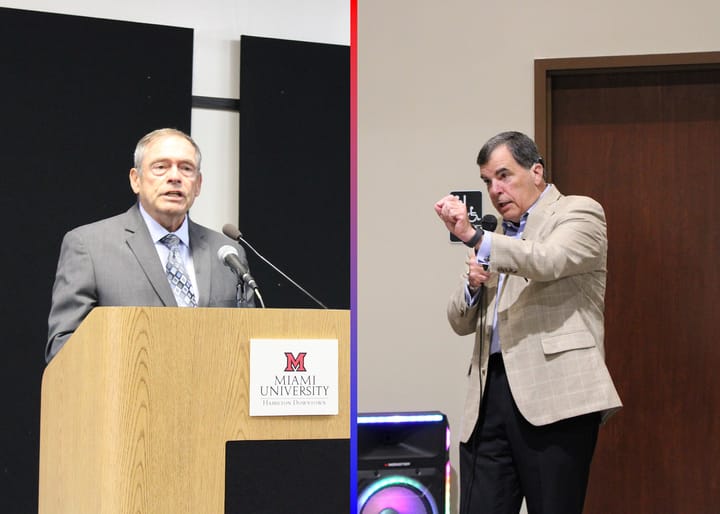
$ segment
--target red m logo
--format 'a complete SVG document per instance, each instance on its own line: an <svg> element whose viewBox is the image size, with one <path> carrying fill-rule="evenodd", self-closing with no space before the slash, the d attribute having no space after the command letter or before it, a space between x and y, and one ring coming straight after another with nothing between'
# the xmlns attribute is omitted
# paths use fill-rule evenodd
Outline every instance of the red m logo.
<svg viewBox="0 0 720 514"><path fill-rule="evenodd" d="M296 357L290 352L285 352L286 360L286 365L285 372L306 372L304 361L307 352L300 352Z"/></svg>

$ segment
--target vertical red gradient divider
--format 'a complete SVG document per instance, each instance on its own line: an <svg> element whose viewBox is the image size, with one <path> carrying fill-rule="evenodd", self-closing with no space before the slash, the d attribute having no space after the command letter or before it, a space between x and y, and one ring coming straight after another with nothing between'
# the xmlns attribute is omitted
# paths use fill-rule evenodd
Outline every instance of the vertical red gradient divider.
<svg viewBox="0 0 720 514"><path fill-rule="evenodd" d="M350 145L350 206L351 210L350 243L351 247L350 251L351 295L350 301L351 313L351 378L351 407L350 416L351 420L350 461L350 514L356 514L357 510L357 385L357 241L358 214L357 209L357 86L357 0L350 0Z"/></svg>

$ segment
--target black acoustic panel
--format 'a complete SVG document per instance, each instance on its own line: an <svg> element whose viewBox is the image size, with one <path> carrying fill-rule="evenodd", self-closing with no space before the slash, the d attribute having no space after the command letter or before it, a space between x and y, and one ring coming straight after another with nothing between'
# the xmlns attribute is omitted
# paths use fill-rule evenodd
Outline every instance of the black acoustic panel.
<svg viewBox="0 0 720 514"><path fill-rule="evenodd" d="M226 446L225 514L341 514L350 512L350 441L345 439L307 440L229 441Z"/></svg>
<svg viewBox="0 0 720 514"><path fill-rule="evenodd" d="M250 244L323 303L332 308L348 309L350 304L350 84L349 47L345 46L242 36L241 45L239 227ZM269 308L319 307L263 262L248 252L251 268Z"/></svg>
<svg viewBox="0 0 720 514"><path fill-rule="evenodd" d="M0 8L0 131L4 170L0 192L0 215L4 222L0 262L3 270L2 303L4 343L0 360L0 387L4 414L0 420L0 511L31 513L37 511L39 415L41 374L43 370L49 305L61 238L69 228L124 211L135 201L127 180L136 141L149 130L168 125L190 131L193 32L189 29Z"/></svg>
<svg viewBox="0 0 720 514"><path fill-rule="evenodd" d="M446 471L449 458L448 447L448 425L446 416L438 412L395 413L358 414L357 438L358 458L357 480L358 484L358 514L388 514L392 513L415 514L439 514L444 512L448 500L446 488Z"/></svg>

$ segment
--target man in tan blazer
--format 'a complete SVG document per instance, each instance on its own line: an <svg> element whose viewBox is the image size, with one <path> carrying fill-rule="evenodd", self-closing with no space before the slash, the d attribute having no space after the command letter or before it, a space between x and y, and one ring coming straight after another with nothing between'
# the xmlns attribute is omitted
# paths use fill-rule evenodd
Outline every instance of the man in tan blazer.
<svg viewBox="0 0 720 514"><path fill-rule="evenodd" d="M496 233L484 233L470 225L464 204L455 196L446 196L435 204L436 213L452 233L472 248L463 282L448 303L448 320L458 335L476 334L468 381L468 393L460 434L461 514L517 514L525 497L529 514L581 514L599 423L622 405L604 362L604 303L607 244L605 216L600 204L588 197L562 195L554 185L545 183L543 162L532 139L518 132L504 132L487 141L476 160L489 195L503 222Z"/></svg>

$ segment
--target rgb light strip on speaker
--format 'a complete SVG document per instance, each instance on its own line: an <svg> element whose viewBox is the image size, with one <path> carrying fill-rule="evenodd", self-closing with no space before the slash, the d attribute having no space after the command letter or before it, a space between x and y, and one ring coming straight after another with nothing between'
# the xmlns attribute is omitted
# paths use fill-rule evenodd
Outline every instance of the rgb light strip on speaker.
<svg viewBox="0 0 720 514"><path fill-rule="evenodd" d="M358 505L358 514L440 514L438 506L430 491L421 483L407 476L391 475L374 482L360 493ZM446 416L440 412L432 411L419 412L387 413L357 413L357 424L396 424L419 423L446 423ZM443 514L450 514L451 465L448 458L445 465ZM446 426L445 449L448 453L450 446L450 428Z"/></svg>
<svg viewBox="0 0 720 514"><path fill-rule="evenodd" d="M445 417L441 414L400 414L378 415L366 415L358 414L357 421L358 424L385 423L432 422L442 422Z"/></svg>
<svg viewBox="0 0 720 514"><path fill-rule="evenodd" d="M403 476L389 476L374 482L363 491L359 498L358 505L358 514L439 514L435 500L429 490L422 484L416 480Z"/></svg>

